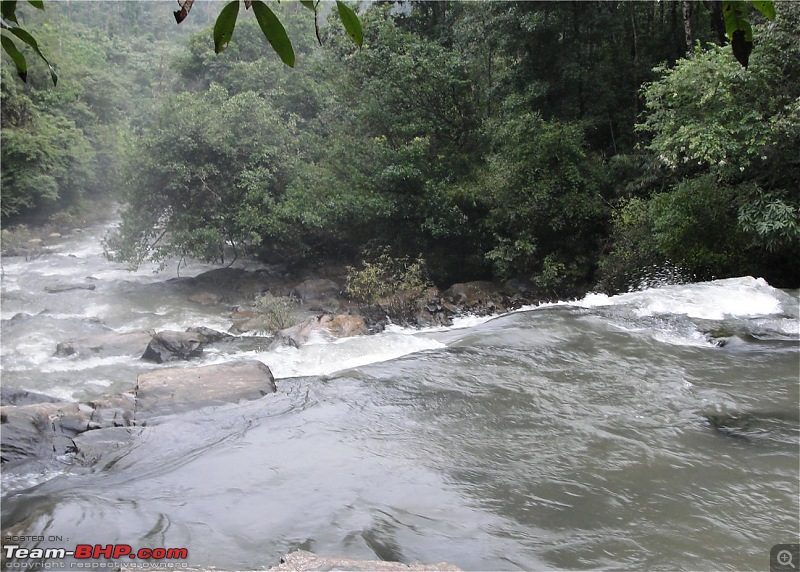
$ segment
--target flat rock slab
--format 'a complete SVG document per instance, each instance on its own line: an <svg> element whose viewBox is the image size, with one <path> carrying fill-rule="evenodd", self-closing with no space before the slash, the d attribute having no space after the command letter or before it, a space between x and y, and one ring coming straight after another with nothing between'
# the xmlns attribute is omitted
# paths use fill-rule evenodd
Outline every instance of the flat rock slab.
<svg viewBox="0 0 800 572"><path fill-rule="evenodd" d="M135 392L136 396L135 421L139 424L158 416L194 410L204 407L257 399L276 391L274 377L266 365L256 360L242 360L213 365L190 368L171 368L144 373L138 376Z"/></svg>
<svg viewBox="0 0 800 572"><path fill-rule="evenodd" d="M316 571L320 572L341 571L373 571L377 572L410 571L446 571L450 572L462 570L448 563L428 564L406 564L397 562L356 560L336 557L323 557L307 551L299 550L282 557L280 565L269 569L269 572L297 572Z"/></svg>
<svg viewBox="0 0 800 572"><path fill-rule="evenodd" d="M58 293L73 290L95 290L97 286L93 283L85 282L84 283L64 284L57 284L49 285L45 286L44 291L47 293Z"/></svg>
<svg viewBox="0 0 800 572"><path fill-rule="evenodd" d="M10 388L5 386L0 386L0 405L14 405L18 406L39 403L52 403L61 401L60 399L46 395L21 389Z"/></svg>
<svg viewBox="0 0 800 572"><path fill-rule="evenodd" d="M153 332L144 330L124 333L111 332L77 340L59 343L56 349L56 356L65 357L77 354L80 357L106 357L130 355L135 356L141 356L152 339Z"/></svg>

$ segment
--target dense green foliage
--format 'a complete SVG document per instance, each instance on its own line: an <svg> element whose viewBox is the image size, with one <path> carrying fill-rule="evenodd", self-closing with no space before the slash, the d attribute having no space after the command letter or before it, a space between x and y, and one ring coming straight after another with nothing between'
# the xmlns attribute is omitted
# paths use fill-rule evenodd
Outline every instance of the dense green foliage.
<svg viewBox="0 0 800 572"><path fill-rule="evenodd" d="M159 36L154 4L126 3L105 6L102 11L88 4L51 4L46 14L35 11L30 14L27 23L50 58L58 64L60 80L54 88L47 68L32 66L28 71L26 85L16 80L4 61L2 75L2 222L49 215L58 210L80 208L82 201L110 195L118 186L127 163L129 147L134 134L145 124L160 95L169 89L169 73L165 62L179 45Z"/></svg>
<svg viewBox="0 0 800 572"><path fill-rule="evenodd" d="M800 285L796 261L800 227L800 153L799 6L779 1L774 23L751 11L755 42L747 70L737 63L728 47L715 46L726 30L714 3L691 3L691 12L681 12L681 3L648 2L378 3L359 14L364 40L359 50L336 4L312 14L299 4L270 5L292 43L292 68L286 67L288 51L275 47L258 18L239 18L223 52L216 55L213 27L222 6L196 6L178 34L159 5L125 3L98 14L70 4L28 24L60 72L58 88L48 86L47 69L30 69L28 88L3 73L3 220L11 223L23 213L69 206L79 197L115 192L127 205L119 231L106 242L109 257L135 264L195 257L223 262L245 255L293 263L332 258L355 265L365 248L393 260L425 259L429 278L440 285L471 279L524 278L544 296L574 295L593 286L616 291L641 284L660 267L688 280L755 273L783 285ZM164 27L152 24L160 13ZM189 22L199 33L185 33Z"/></svg>
<svg viewBox="0 0 800 572"><path fill-rule="evenodd" d="M651 136L644 147L651 171L642 189L632 195L615 219L614 248L604 260L604 279L610 288L625 287L624 281L638 279L628 260L643 268L669 261L681 267L688 278L702 279L748 273L766 275L782 284L796 284L800 278L796 256L800 245L800 114L800 85L797 60L800 55L797 40L800 11L794 5L782 5L778 23L763 28L759 50L754 52L749 70L743 70L718 47L700 48L671 68L657 68L661 78L642 87L647 111L637 129Z"/></svg>

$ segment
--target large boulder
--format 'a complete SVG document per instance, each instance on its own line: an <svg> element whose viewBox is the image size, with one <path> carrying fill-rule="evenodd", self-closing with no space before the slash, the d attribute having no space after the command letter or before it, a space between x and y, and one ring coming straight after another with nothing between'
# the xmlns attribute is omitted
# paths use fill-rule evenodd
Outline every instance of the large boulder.
<svg viewBox="0 0 800 572"><path fill-rule="evenodd" d="M179 360L188 360L195 357L200 357L203 353L207 338L201 334L193 332L182 332L166 330L154 334L140 359L157 363L162 363Z"/></svg>
<svg viewBox="0 0 800 572"><path fill-rule="evenodd" d="M448 563L428 564L415 563L410 565L398 562L357 560L338 557L326 557L302 550L297 550L281 558L280 564L269 569L269 572L296 572L348 570L348 571L401 572L456 572L462 569Z"/></svg>
<svg viewBox="0 0 800 572"><path fill-rule="evenodd" d="M327 279L309 279L298 284L292 289L291 294L297 298L306 309L313 311L333 312L340 311L341 303L341 287L334 281Z"/></svg>
<svg viewBox="0 0 800 572"><path fill-rule="evenodd" d="M134 356L141 356L151 340L153 335L152 331L139 330L125 333L110 332L76 340L59 343L56 349L56 355L62 357L76 355L80 357L91 357Z"/></svg>
<svg viewBox="0 0 800 572"><path fill-rule="evenodd" d="M190 291L190 300L201 305L213 305L221 303L234 304L244 300L252 299L256 295L269 289L270 276L262 271L248 271L243 269L226 267L215 269L202 273L194 277L173 279L180 285Z"/></svg>
<svg viewBox="0 0 800 572"><path fill-rule="evenodd" d="M266 365L256 360L244 360L191 368L170 368L139 374L135 388L136 402L135 420L137 424L144 423L155 417L197 409L204 407L257 399L276 391L273 375Z"/></svg>
<svg viewBox="0 0 800 572"><path fill-rule="evenodd" d="M319 332L334 337L349 337L368 334L368 329L365 321L361 316L321 314L310 318L294 326L279 331L271 347L284 346L299 347L307 342L314 332Z"/></svg>

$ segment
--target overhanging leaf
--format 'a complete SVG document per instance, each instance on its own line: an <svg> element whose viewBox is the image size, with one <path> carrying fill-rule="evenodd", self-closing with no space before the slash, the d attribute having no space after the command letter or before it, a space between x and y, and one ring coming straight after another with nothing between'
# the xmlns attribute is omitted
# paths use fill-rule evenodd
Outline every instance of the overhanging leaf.
<svg viewBox="0 0 800 572"><path fill-rule="evenodd" d="M270 8L263 2L259 0L253 0L252 5L253 11L260 27L264 35L284 63L290 67L294 67L295 59L295 55L292 44L283 25Z"/></svg>
<svg viewBox="0 0 800 572"><path fill-rule="evenodd" d="M53 66L42 53L37 42L34 37L25 30L18 27L8 28L8 31L16 36L25 43L30 46L45 63L48 66L53 84L57 86L58 77Z"/></svg>
<svg viewBox="0 0 800 572"><path fill-rule="evenodd" d="M752 5L765 17L770 20L774 20L776 17L776 12L774 4L772 0L752 0Z"/></svg>
<svg viewBox="0 0 800 572"><path fill-rule="evenodd" d="M733 33L732 48L733 54L737 60L743 67L747 68L749 64L749 57L753 48L753 42L746 40L745 32L738 30Z"/></svg>
<svg viewBox="0 0 800 572"><path fill-rule="evenodd" d="M316 12L315 4L313 0L300 0L300 4L306 8L314 12Z"/></svg>
<svg viewBox="0 0 800 572"><path fill-rule="evenodd" d="M2 34L0 41L5 52L7 53L14 63L16 68L17 73L23 82L27 82L27 64L24 55L19 51L11 38L10 38Z"/></svg>
<svg viewBox="0 0 800 572"><path fill-rule="evenodd" d="M215 23L213 32L215 51L217 54L224 50L231 40L238 16L239 8L239 1L235 0L225 6L220 13Z"/></svg>
<svg viewBox="0 0 800 572"><path fill-rule="evenodd" d="M337 9L347 34L358 47L362 47L363 41L363 31L358 17L353 10L340 0L337 0Z"/></svg>
<svg viewBox="0 0 800 572"><path fill-rule="evenodd" d="M4 21L10 22L17 23L16 12L16 0L2 0L0 3L0 13Z"/></svg>
<svg viewBox="0 0 800 572"><path fill-rule="evenodd" d="M748 17L749 5L743 0L723 0L723 13L728 39L733 41L735 32L739 31L743 32L745 41L753 42L752 27Z"/></svg>
<svg viewBox="0 0 800 572"><path fill-rule="evenodd" d="M40 10L44 10L44 4L43 0L28 0L29 4L36 8Z"/></svg>

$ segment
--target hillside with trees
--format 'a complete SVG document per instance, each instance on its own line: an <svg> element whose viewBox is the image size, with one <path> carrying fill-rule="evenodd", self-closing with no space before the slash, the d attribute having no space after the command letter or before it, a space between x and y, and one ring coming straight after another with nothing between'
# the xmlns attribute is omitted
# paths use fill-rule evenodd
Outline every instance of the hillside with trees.
<svg viewBox="0 0 800 572"><path fill-rule="evenodd" d="M373 2L358 11L365 36L360 49L348 37L335 10L321 10L318 31L312 14L297 2L273 5L294 44L294 68L287 67L264 38L253 14L241 14L228 48L216 55L211 28L222 4L198 6L178 29L164 3L105 2L102 9L78 2L51 3L44 14L31 9L26 25L58 70L58 86L53 86L46 66L31 63L27 85L19 81L5 58L2 75L2 216L4 227L87 208L85 204L106 198L125 204L121 226L105 243L110 258L132 264L191 257L223 263L245 255L297 266L324 259L355 265L374 252L423 261L429 278L441 287L458 281L524 279L544 297L574 296L593 288L613 292L645 285L666 269L676 281L756 275L784 288L800 286L800 189L800 52L800 4L776 1L776 19L770 22L753 10L755 46L745 69L724 44L716 2L477 2Z"/></svg>

